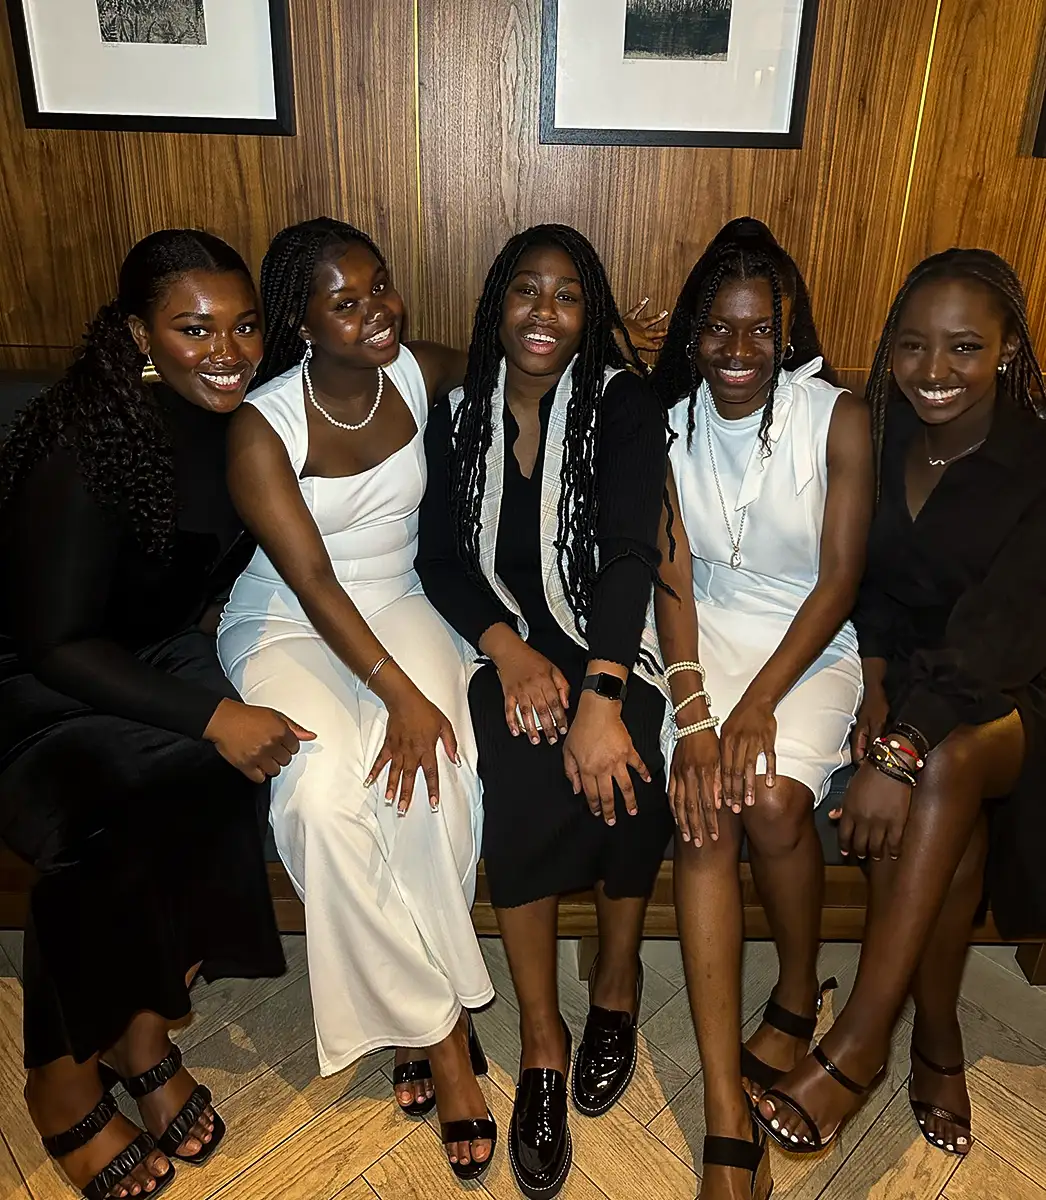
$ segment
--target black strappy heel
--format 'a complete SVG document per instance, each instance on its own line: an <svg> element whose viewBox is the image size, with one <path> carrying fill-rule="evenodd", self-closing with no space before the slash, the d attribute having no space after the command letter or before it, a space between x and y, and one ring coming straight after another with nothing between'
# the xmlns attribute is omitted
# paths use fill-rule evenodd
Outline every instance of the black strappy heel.
<svg viewBox="0 0 1046 1200"><path fill-rule="evenodd" d="M393 1075L393 1087L405 1083L412 1083L424 1079L431 1079L432 1075L430 1061L426 1058L394 1066ZM465 1009L468 1028L468 1049L473 1072L478 1077L488 1075L489 1066L475 1030L471 1014ZM397 1104L403 1113L409 1116L423 1117L436 1106L435 1091L432 1096L422 1101L414 1101L407 1105Z"/></svg>
<svg viewBox="0 0 1046 1200"><path fill-rule="evenodd" d="M823 1136L816 1123L800 1103L773 1086L764 1093L762 1098L777 1100L792 1110L804 1122L813 1141L794 1140L781 1129L774 1129L770 1121L756 1108L755 1118L769 1137L784 1150L797 1154L811 1154L820 1152L832 1144L849 1118L844 1118L829 1135ZM836 1082L857 1096L863 1097L875 1088L885 1075L885 1065L865 1087L857 1083L837 1067L818 1045L812 1049L811 1055L821 1068Z"/></svg>
<svg viewBox="0 0 1046 1200"><path fill-rule="evenodd" d="M142 1132L80 1191L85 1200L105 1200L117 1185L125 1186L130 1194L130 1185L124 1182L130 1175L158 1146L147 1132ZM78 1123L63 1133L41 1138L44 1149L51 1158L61 1159L84 1147L118 1115L119 1111L110 1091L106 1090L98 1104ZM156 1198L174 1181L175 1172L172 1164L165 1176L154 1176L156 1187L150 1192L141 1194Z"/></svg>
<svg viewBox="0 0 1046 1200"><path fill-rule="evenodd" d="M774 1190L773 1180L769 1178L769 1189L764 1193L757 1193L760 1169L767 1156L767 1137L756 1121L755 1113L750 1111L753 1140L748 1140L709 1135L704 1138L703 1163L707 1166L720 1166L750 1171L751 1175L751 1190L752 1200L770 1200Z"/></svg>
<svg viewBox="0 0 1046 1200"><path fill-rule="evenodd" d="M826 995L838 987L838 981L834 976L820 984L815 1013L813 1017L802 1017L783 1007L771 996L764 1009L761 1022L809 1046L815 1034L817 1023ZM776 1085L787 1072L775 1068L758 1057L742 1042L741 1051L741 1075L758 1086L765 1092Z"/></svg>
<svg viewBox="0 0 1046 1200"><path fill-rule="evenodd" d="M203 1144L201 1151L191 1156L177 1153L178 1148L187 1137L203 1113L212 1103L212 1093L205 1085L197 1085L186 1102L161 1135L155 1139L155 1146L169 1158L194 1166L201 1166L209 1159L225 1136L226 1126L221 1117L214 1110L211 1142ZM170 1053L157 1065L137 1076L124 1078L105 1064L98 1064L104 1086L111 1086L119 1081L129 1096L136 1101L162 1088L178 1074L183 1064L181 1050L173 1044Z"/></svg>
<svg viewBox="0 0 1046 1200"><path fill-rule="evenodd" d="M969 1120L953 1112L911 1097L912 1075L909 1075L907 1086L910 1106L917 1121L924 1139L934 1148L958 1157L964 1157L973 1142L971 1124ZM928 1117L953 1125L966 1132L967 1136L966 1150L957 1150L941 1140L932 1138L925 1128L925 1122ZM965 1062L953 1067L943 1067L929 1059L913 1044L910 1049L912 1054L919 1062L933 1073L947 1077L954 1077L965 1073Z"/></svg>

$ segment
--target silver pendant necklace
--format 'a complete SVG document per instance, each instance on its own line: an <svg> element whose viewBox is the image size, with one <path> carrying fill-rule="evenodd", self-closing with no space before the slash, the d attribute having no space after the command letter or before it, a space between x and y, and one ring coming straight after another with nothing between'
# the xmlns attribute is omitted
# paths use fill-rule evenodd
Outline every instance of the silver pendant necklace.
<svg viewBox="0 0 1046 1200"><path fill-rule="evenodd" d="M935 458L930 455L928 437L926 430L924 428L924 445L929 465L936 467L945 467L963 458L972 454L985 444L986 438L981 439L980 441L957 454L949 458Z"/></svg>
<svg viewBox="0 0 1046 1200"><path fill-rule="evenodd" d="M740 547L747 511L747 505L742 509L736 539L731 525L719 476L714 452L711 431L711 421L707 409L705 415L705 420L708 450L713 474L721 506L722 513L732 548L732 552L729 562L732 569L739 569L742 564L742 557L740 551Z"/></svg>
<svg viewBox="0 0 1046 1200"><path fill-rule="evenodd" d="M384 374L381 367L378 367L378 379L376 397L368 414L364 420L358 423L347 423L338 421L324 408L317 401L314 392L309 365L312 354L311 344L307 344L306 352L302 362L302 375L310 402L329 423L341 429L349 431L357 431L362 429L370 423L376 414L382 400L384 381Z"/></svg>

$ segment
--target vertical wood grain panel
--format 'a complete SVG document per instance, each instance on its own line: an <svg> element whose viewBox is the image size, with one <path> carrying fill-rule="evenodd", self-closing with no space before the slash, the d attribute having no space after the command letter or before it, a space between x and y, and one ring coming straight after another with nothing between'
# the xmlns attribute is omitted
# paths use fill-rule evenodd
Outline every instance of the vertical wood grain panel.
<svg viewBox="0 0 1046 1200"><path fill-rule="evenodd" d="M874 344L874 320L888 299L935 4L932 0L822 0L804 147L797 151L678 148L542 146L537 143L541 0L459 0L422 6L422 188L425 204L425 249L430 283L420 322L426 335L462 345L487 266L507 237L529 223L565 220L589 235L603 254L622 302L648 293L660 306L669 308L686 273L714 231L728 218L749 213L767 221L809 274L827 346L840 366L867 367Z"/></svg>
<svg viewBox="0 0 1046 1200"><path fill-rule="evenodd" d="M0 265L0 341L13 347L77 345L85 321L111 293L116 267L131 243L156 227L200 225L228 239L256 269L272 235L284 224L326 212L365 228L384 246L409 305L417 305L419 286L412 0L314 0L291 6L298 132L296 138L26 130L22 121L6 17L0 18L0 230L6 254ZM46 355L0 348L0 363L39 365Z"/></svg>
<svg viewBox="0 0 1046 1200"><path fill-rule="evenodd" d="M955 245L987 247L1013 262L1027 288L1032 325L1042 348L1046 333L1046 160L1023 156L1020 149L1046 27L1046 0L944 0L917 156L908 218L901 250L901 265L905 271L926 255Z"/></svg>

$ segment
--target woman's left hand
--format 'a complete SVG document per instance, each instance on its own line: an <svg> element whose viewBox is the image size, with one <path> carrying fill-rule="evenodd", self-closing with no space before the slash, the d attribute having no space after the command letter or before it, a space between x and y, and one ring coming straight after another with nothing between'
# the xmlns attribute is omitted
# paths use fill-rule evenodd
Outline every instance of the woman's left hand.
<svg viewBox="0 0 1046 1200"><path fill-rule="evenodd" d="M723 725L720 734L721 770L723 800L736 813L740 813L742 802L750 806L755 803L756 766L759 755L764 754L766 761L765 783L769 787L774 786L776 771L775 749L777 726L773 704L762 700L747 700L743 697Z"/></svg>
<svg viewBox="0 0 1046 1200"><path fill-rule="evenodd" d="M851 852L858 858L870 857L878 862L887 851L893 860L899 857L911 803L911 787L882 773L866 760L852 777L845 793L841 807L830 813L830 818L839 820L838 836L841 853L847 857Z"/></svg>
<svg viewBox="0 0 1046 1200"><path fill-rule="evenodd" d="M589 693L583 693L565 741L563 751L565 771L576 795L583 792L593 815L601 815L608 825L615 825L614 784L620 788L628 814L635 815L637 807L629 768L636 771L645 782L651 782L650 773L636 750L621 717L619 703Z"/></svg>
<svg viewBox="0 0 1046 1200"><path fill-rule="evenodd" d="M654 352L660 351L666 336L666 330L657 328L669 315L667 309L656 316L641 317L640 315L649 303L649 298L644 298L625 313L622 319L634 347L639 351Z"/></svg>

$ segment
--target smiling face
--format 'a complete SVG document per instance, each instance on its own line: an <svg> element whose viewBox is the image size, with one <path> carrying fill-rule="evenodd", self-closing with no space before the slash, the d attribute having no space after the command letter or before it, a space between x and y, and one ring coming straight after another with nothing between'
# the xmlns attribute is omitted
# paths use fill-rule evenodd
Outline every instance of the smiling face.
<svg viewBox="0 0 1046 1200"><path fill-rule="evenodd" d="M521 254L504 296L499 336L509 364L523 373L533 376L561 376L578 350L585 326L586 306L576 265L566 251L556 246L536 246Z"/></svg>
<svg viewBox="0 0 1046 1200"><path fill-rule="evenodd" d="M130 317L127 324L141 353L149 355L163 380L184 398L199 407L216 412L230 412L240 404L264 353L258 303L252 282L241 273L192 270L170 281L148 319L137 315Z"/></svg>
<svg viewBox="0 0 1046 1200"><path fill-rule="evenodd" d="M773 294L769 280L761 278L734 279L728 278L719 287L703 329L697 331L696 366L699 373L708 383L717 406L731 415L743 416L765 403L768 387L773 377L775 362ZM792 300L783 295L781 320L785 343L791 322Z"/></svg>
<svg viewBox="0 0 1046 1200"><path fill-rule="evenodd" d="M898 317L898 331L894 342L892 369L896 383L926 424L945 424L978 405L994 403L999 367L1013 360L1018 344L1010 329L1008 316L997 294L987 284L963 278L929 280L911 292Z"/></svg>
<svg viewBox="0 0 1046 1200"><path fill-rule="evenodd" d="M388 365L397 357L404 314L403 301L392 285L386 268L364 242L352 241L334 257L317 263L301 333L316 349L341 361L344 365L364 369Z"/></svg>

